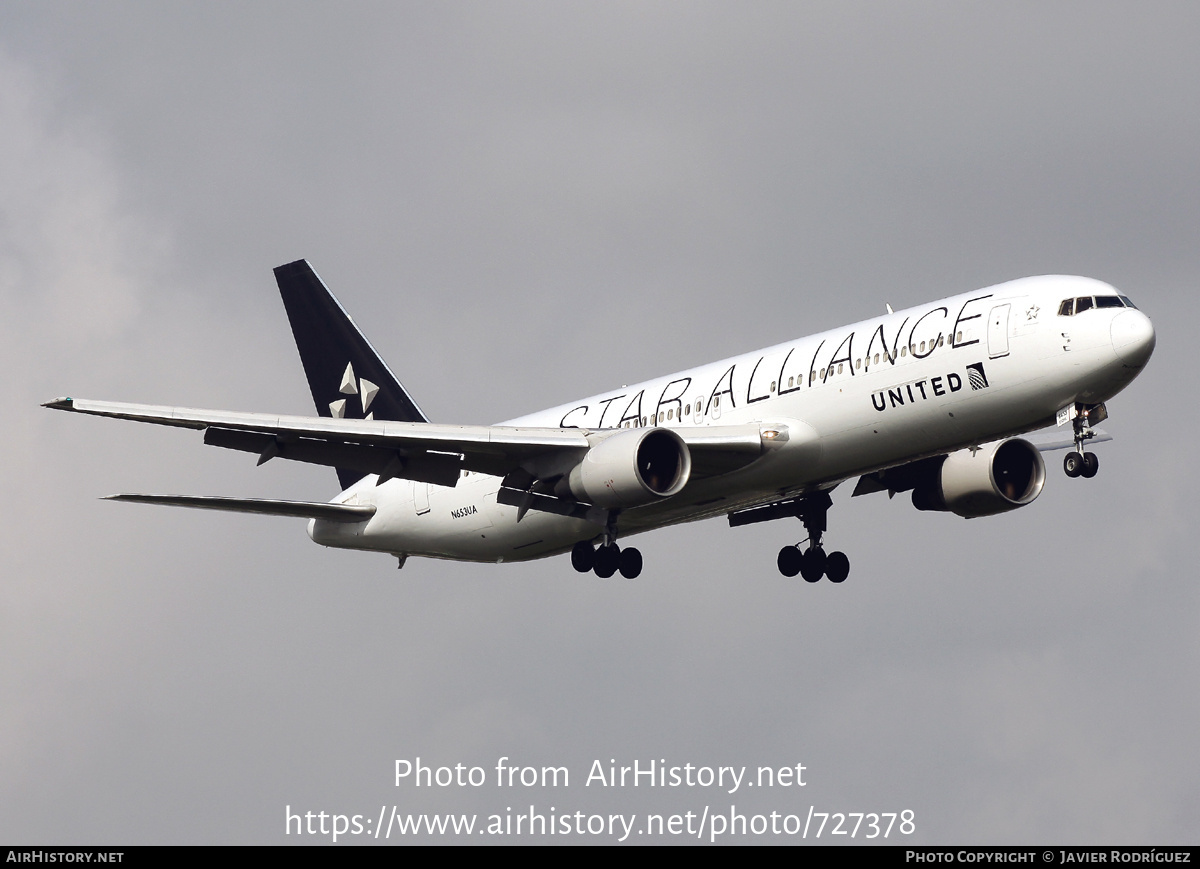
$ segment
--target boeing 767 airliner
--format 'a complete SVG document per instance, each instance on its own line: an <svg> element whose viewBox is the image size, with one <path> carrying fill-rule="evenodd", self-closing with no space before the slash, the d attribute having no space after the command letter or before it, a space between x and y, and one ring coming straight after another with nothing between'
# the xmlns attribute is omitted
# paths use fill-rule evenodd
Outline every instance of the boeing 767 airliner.
<svg viewBox="0 0 1200 869"><path fill-rule="evenodd" d="M1055 424L1066 427L1064 469L1068 477L1094 477L1099 460L1085 448L1111 399L1138 376L1156 346L1152 322L1111 285L1071 275L1024 278L883 316L580 400L490 427L431 423L305 260L274 269L319 417L285 416L60 398L45 405L56 409L203 430L205 443L257 454L259 464L276 457L335 467L343 491L329 503L176 495L115 494L111 499L307 518L309 536L325 546L388 552L404 563L409 556L496 562L526 560L569 552L576 571L635 579L643 569L641 553L617 540L666 525L725 515L732 526L790 517L800 519L808 538L778 552L781 574L841 582L850 574L847 556L823 549L831 489L857 476L854 494L910 492L914 507L977 518L1026 506L1040 494L1047 476L1040 450L1018 435Z"/></svg>

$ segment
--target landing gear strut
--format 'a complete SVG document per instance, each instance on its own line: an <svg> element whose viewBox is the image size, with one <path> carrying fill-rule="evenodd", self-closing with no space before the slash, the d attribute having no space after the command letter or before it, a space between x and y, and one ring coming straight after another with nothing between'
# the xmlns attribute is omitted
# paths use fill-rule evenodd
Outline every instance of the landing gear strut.
<svg viewBox="0 0 1200 869"><path fill-rule="evenodd" d="M618 572L626 579L635 579L640 575L643 565L642 555L638 549L631 547L621 549L616 542L615 525L610 524L605 533L605 540L599 547L593 547L591 541L579 541L573 546L571 555L572 565L576 571L581 573L594 572L599 578L608 579Z"/></svg>
<svg viewBox="0 0 1200 869"><path fill-rule="evenodd" d="M1073 478L1077 477L1092 478L1097 474L1099 462L1096 454L1085 452L1084 446L1087 440L1094 438L1096 434L1089 424L1093 421L1099 422L1108 416L1104 404L1091 407L1077 404L1073 423L1075 447L1064 458L1064 470L1067 476Z"/></svg>
<svg viewBox="0 0 1200 869"><path fill-rule="evenodd" d="M777 567L784 577L793 577L800 573L807 582L818 582L823 575L835 583L841 583L848 577L850 568L848 556L841 552L825 553L822 543L822 536L826 529L828 508L832 506L832 499L826 490L805 496L776 502L735 512L728 514L729 525L733 527L791 517L799 518L809 535L807 540L781 549L777 558ZM800 548L807 542L807 549Z"/></svg>
<svg viewBox="0 0 1200 869"><path fill-rule="evenodd" d="M848 577L850 568L848 556L839 551L826 554L822 545L822 536L827 527L827 512L833 501L827 493L823 492L795 501L795 514L802 522L808 534L809 547L801 552L801 547L805 541L781 549L777 558L777 567L784 577L793 577L799 574L808 582L815 583L825 576L832 582L841 583Z"/></svg>

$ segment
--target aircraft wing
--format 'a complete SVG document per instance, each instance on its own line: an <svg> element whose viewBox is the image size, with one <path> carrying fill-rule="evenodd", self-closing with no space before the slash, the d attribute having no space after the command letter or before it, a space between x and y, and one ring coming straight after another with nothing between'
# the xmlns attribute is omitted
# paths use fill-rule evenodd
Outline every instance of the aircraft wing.
<svg viewBox="0 0 1200 869"><path fill-rule="evenodd" d="M1071 448L1075 448L1076 444L1073 435L1065 434L1053 436L1039 436L1035 434L1028 438L1033 445L1041 452L1045 452ZM1092 437L1088 439L1088 444L1095 444L1112 441L1114 437L1100 429L1095 429Z"/></svg>
<svg viewBox="0 0 1200 869"><path fill-rule="evenodd" d="M450 425L429 423L294 416L212 410L68 398L60 398L43 405L53 409L204 431L204 443L259 454L259 464L276 457L378 474L381 481L395 477L453 487L464 469L502 477L520 470L537 478L554 477L578 463L593 445L588 430L568 428ZM766 450L758 424L671 429L687 443L693 459L693 476L698 478L726 473L752 463Z"/></svg>

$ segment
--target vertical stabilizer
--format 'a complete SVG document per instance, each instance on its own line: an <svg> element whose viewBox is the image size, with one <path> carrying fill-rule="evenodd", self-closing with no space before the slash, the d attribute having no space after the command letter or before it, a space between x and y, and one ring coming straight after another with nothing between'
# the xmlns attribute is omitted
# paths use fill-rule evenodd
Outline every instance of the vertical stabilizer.
<svg viewBox="0 0 1200 869"><path fill-rule="evenodd" d="M318 414L323 417L428 422L427 418L307 262L299 260L273 269ZM338 468L337 473L343 488L347 488L363 476L360 472Z"/></svg>

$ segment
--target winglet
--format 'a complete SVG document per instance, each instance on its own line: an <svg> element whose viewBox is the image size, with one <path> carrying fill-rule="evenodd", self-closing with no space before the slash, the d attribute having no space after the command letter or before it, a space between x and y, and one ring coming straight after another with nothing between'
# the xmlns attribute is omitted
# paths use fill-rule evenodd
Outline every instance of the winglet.
<svg viewBox="0 0 1200 869"><path fill-rule="evenodd" d="M53 409L68 410L74 410L73 403L73 399L69 397L61 397L42 404L42 406Z"/></svg>

